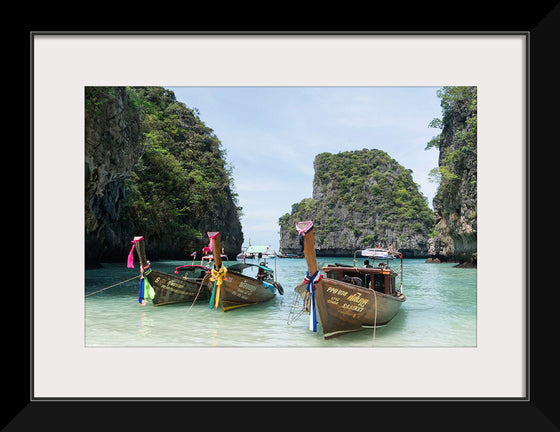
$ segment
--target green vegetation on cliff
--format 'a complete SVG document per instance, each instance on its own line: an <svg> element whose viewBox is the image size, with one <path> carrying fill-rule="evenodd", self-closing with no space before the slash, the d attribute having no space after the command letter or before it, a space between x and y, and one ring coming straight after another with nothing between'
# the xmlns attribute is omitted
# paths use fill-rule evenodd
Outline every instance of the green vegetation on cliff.
<svg viewBox="0 0 560 432"><path fill-rule="evenodd" d="M294 221L312 219L315 223L317 249L339 254L351 254L355 250L373 246L378 243L398 249L407 249L419 255L427 253L427 238L433 224L433 216L425 198L420 194L418 185L414 183L410 170L403 167L382 150L364 150L341 152L337 154L323 153L317 155L314 162L315 171L313 199L306 199L292 206L292 211L279 219L281 230L281 248L286 249L294 248L297 237L294 227Z"/></svg>
<svg viewBox="0 0 560 432"><path fill-rule="evenodd" d="M441 100L442 118L433 120L430 126L442 128L442 132L427 144L426 149L434 147L440 149L439 166L430 171L432 178L439 183L438 189L433 201L435 225L430 254L458 261L476 263L477 199L477 87L444 87L437 92Z"/></svg>
<svg viewBox="0 0 560 432"><path fill-rule="evenodd" d="M439 187L435 200L443 200L445 196L452 197L457 195L464 171L472 161L476 161L477 153L477 94L476 87L443 87L437 94L441 98L442 114L442 119L433 119L429 126L442 129L442 133L435 137L427 144L426 149L434 147L440 149L439 166L431 170L430 174L432 178L439 182ZM476 171L472 180L476 185Z"/></svg>
<svg viewBox="0 0 560 432"><path fill-rule="evenodd" d="M225 164L225 154L217 137L195 114L182 103L177 101L173 93L160 87L130 88L141 101L145 115L145 150L127 183L129 216L136 226L138 232L146 232L154 241L169 248L180 240L185 251L198 250L208 242L205 230L213 231L224 225L222 218L225 208L230 210L229 221L233 224L237 223L239 229L235 239L230 238L234 231L223 236L222 245L234 249L243 241L239 236L241 229L239 218L240 209L237 205L237 195L231 188L232 181L230 168Z"/></svg>
<svg viewBox="0 0 560 432"><path fill-rule="evenodd" d="M202 122L195 112L176 100L174 93L161 87L127 87L128 105L122 109L130 112L131 116L124 116L122 122L126 123L128 117L135 118L134 113L141 119L142 144L136 155L136 162L126 174L124 182L125 196L119 200L121 210L118 224L128 228L119 230L123 237L141 234L146 237L150 256L184 257L194 250L199 250L208 243L205 231L223 231L222 246L233 254L239 251L243 240L240 219L241 208L237 204L237 195L232 189L233 182L230 169L225 162L225 153L219 140L211 129ZM86 87L86 118L95 118L112 99L116 88L106 87ZM98 141L103 141L103 136L113 133L114 125L107 122L90 122L85 125L101 129ZM112 152L108 141L105 152ZM122 237L119 241L129 246ZM120 153L126 153L127 149L122 149Z"/></svg>

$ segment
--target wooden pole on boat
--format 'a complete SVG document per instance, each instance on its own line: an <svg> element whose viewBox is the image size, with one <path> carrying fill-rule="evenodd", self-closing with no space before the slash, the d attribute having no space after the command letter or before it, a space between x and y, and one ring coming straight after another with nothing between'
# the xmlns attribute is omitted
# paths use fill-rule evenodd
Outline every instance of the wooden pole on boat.
<svg viewBox="0 0 560 432"><path fill-rule="evenodd" d="M211 276L210 281L214 282L214 286L212 290L212 294L210 300L210 309L214 309L218 307L221 296L221 287L227 268L222 265L220 250L219 232L206 232L211 241L212 246L213 264L211 271Z"/></svg>
<svg viewBox="0 0 560 432"><path fill-rule="evenodd" d="M145 252L145 245L143 236L136 236L134 237L135 245L135 249L138 256L139 261L142 268L145 268L148 264Z"/></svg>
<svg viewBox="0 0 560 432"><path fill-rule="evenodd" d="M313 221L304 221L296 223L296 229L298 233L303 235L304 250L304 254L308 268L309 275L313 275L318 269L314 242Z"/></svg>
<svg viewBox="0 0 560 432"><path fill-rule="evenodd" d="M307 290L309 291L309 310L310 314L309 321L309 329L315 333L317 330L317 317L315 304L314 283L314 278L317 277L318 269L315 250L314 242L313 221L296 222L296 229L299 235L303 235L304 254L308 268L307 277L303 280L308 282Z"/></svg>
<svg viewBox="0 0 560 432"><path fill-rule="evenodd" d="M219 232L207 232L208 237L211 238L213 242L212 251L214 263L214 268L218 269L221 268L222 264L221 254L220 249L220 237Z"/></svg>

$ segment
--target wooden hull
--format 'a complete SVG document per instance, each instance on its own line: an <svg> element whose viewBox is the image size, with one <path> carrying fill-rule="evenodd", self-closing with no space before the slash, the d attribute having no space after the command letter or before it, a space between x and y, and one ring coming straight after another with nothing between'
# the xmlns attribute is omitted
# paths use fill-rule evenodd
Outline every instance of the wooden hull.
<svg viewBox="0 0 560 432"><path fill-rule="evenodd" d="M155 292L155 295L152 301L155 306L177 303L186 302L203 299L207 300L209 295L205 280L201 285L201 281L192 280L188 280L181 277L156 271L151 271L145 275Z"/></svg>
<svg viewBox="0 0 560 432"><path fill-rule="evenodd" d="M273 287L268 287L261 281L255 278L238 274L233 272L228 272L226 278L220 288L220 303L224 311L260 303L267 301L275 297L277 289L270 283ZM212 292L214 283L209 281L208 287L210 292Z"/></svg>
<svg viewBox="0 0 560 432"><path fill-rule="evenodd" d="M402 293L384 294L370 289L358 287L354 285L333 279L324 278L315 283L315 305L318 317L322 327L325 339L331 338L347 332L357 331L363 328L383 326L390 322L398 313L406 298ZM302 283L294 289L305 297L306 284Z"/></svg>

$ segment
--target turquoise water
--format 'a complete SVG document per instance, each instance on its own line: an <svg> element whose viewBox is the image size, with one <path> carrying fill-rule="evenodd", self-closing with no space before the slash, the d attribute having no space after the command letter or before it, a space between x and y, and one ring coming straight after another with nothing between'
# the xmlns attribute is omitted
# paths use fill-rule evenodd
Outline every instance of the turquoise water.
<svg viewBox="0 0 560 432"><path fill-rule="evenodd" d="M407 299L397 316L387 326L374 329L366 329L328 340L324 340L320 324L316 334L308 330L308 315L304 314L297 321L287 324L294 295L294 287L304 279L307 269L304 259L269 259L268 266L276 270L277 278L284 288L284 293L265 303L226 312L208 309L208 300L155 307L150 302L143 307L138 301L139 269L128 269L125 264L104 264L103 268L85 271L85 346L136 347L229 347L371 347L477 347L477 269L456 269L453 264L430 264L421 259L403 259L403 291ZM191 263L183 261L157 261L151 263L154 270L172 273L176 266ZM352 264L352 258L332 258L318 257L319 267L335 262ZM397 271L401 262L396 260L390 265Z"/></svg>

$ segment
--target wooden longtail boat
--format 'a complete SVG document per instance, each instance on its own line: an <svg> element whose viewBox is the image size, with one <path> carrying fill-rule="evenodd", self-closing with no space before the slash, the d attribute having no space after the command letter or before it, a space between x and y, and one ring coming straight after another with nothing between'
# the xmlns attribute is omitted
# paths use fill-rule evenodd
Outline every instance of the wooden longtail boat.
<svg viewBox="0 0 560 432"><path fill-rule="evenodd" d="M303 305L310 313L310 329L316 332L317 318L317 312L322 327L325 340L345 333L359 330L363 328L383 326L390 322L399 311L406 298L395 284L397 273L386 264L381 262L377 267L361 268L337 264L327 266L322 269L326 274L325 278L318 270L315 252L313 225L312 221L296 222L296 228L298 232L304 235L304 255L307 261L308 273L303 282L296 287L295 291L301 295L304 300ZM355 282L363 286L357 285L351 282Z"/></svg>
<svg viewBox="0 0 560 432"><path fill-rule="evenodd" d="M215 258L211 272L212 276L208 285L208 289L211 293L210 306L211 309L217 308L221 304L223 311L227 311L236 308L264 302L273 298L277 292L283 295L283 288L278 282L274 281L273 270L265 266L242 263L235 264L227 268L222 264L220 256L220 232L208 232L207 234L212 245L213 254ZM243 274L243 270L248 268L258 268L260 274L255 277Z"/></svg>
<svg viewBox="0 0 560 432"><path fill-rule="evenodd" d="M210 276L210 271L209 267L194 265L188 265L180 266L175 269L175 274L170 274L153 270L150 263L146 258L144 239L142 236L136 236L133 241L133 247L129 256L129 268L130 266L132 250L135 249L140 263L141 279L147 279L154 292L152 300L153 305L156 306L185 302L191 302L197 299L209 299L209 294L206 283ZM185 272L183 276L179 276L179 269Z"/></svg>

